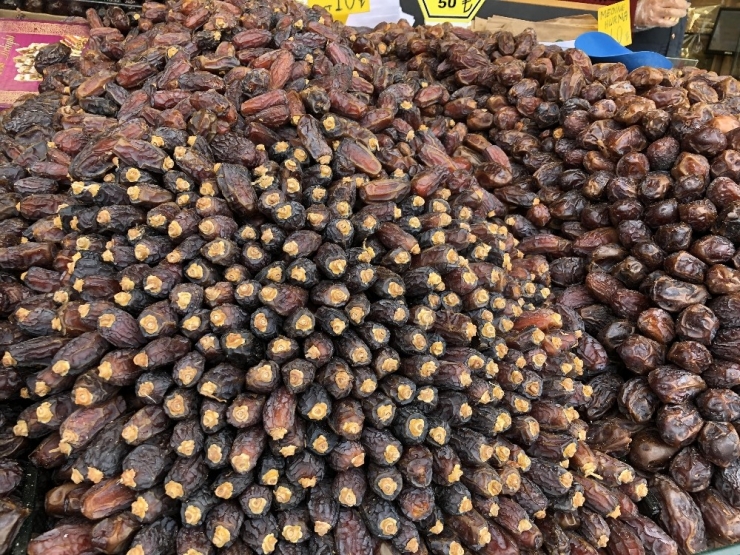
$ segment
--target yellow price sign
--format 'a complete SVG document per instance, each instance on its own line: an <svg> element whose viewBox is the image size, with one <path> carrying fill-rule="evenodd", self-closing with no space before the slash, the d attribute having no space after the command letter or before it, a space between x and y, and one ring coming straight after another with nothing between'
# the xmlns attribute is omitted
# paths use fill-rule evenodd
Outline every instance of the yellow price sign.
<svg viewBox="0 0 740 555"><path fill-rule="evenodd" d="M472 21L485 0L418 0L424 19L424 23L437 23L446 21L456 23L464 23Z"/></svg>
<svg viewBox="0 0 740 555"><path fill-rule="evenodd" d="M364 13L370 11L370 0L309 0L303 2L310 6L318 5L324 8L334 16L340 16L336 19L346 19L347 15L355 13Z"/></svg>
<svg viewBox="0 0 740 555"><path fill-rule="evenodd" d="M608 34L623 46L626 46L632 43L630 12L629 0L623 0L611 5L602 7L598 9L598 31Z"/></svg>

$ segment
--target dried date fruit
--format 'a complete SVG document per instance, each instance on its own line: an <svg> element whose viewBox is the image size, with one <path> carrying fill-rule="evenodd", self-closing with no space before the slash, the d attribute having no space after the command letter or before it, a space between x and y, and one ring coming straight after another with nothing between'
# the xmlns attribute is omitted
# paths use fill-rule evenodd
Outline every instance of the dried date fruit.
<svg viewBox="0 0 740 555"><path fill-rule="evenodd" d="M34 64L41 77L40 94L25 97L3 113L0 124L0 400L0 480L3 550L27 514L14 500L24 485L21 456L56 474L45 511L60 522L41 519L28 551L162 553L418 553L678 553L704 549L704 536L734 542L738 484L738 318L740 211L737 80L697 68L662 70L592 62L582 51L539 44L535 35L389 23L370 28L345 26L319 5L193 1L144 4L132 17L117 7L85 12L92 36L80 57L64 44L41 47Z"/></svg>

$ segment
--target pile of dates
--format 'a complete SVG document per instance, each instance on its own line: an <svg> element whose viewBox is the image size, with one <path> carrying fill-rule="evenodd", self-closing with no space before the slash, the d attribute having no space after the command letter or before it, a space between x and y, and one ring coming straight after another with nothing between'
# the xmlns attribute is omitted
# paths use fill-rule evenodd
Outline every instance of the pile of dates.
<svg viewBox="0 0 740 555"><path fill-rule="evenodd" d="M115 7L87 13L91 38L78 58L62 43L42 47L36 59L41 89L0 114L0 555L25 537L28 555L467 555L600 555L679 555L740 541L740 330L740 86L736 80L693 68L677 71L592 63L581 51L537 44L535 33L479 33L446 25L413 28L404 23L357 29L334 21L326 10L282 0L171 0L145 3L136 15Z"/></svg>

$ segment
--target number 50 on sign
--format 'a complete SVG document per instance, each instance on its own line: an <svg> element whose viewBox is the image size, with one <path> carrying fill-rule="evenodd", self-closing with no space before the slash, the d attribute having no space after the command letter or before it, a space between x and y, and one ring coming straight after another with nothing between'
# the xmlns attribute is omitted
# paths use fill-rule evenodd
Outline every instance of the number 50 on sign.
<svg viewBox="0 0 740 555"><path fill-rule="evenodd" d="M425 23L436 23L448 21L455 23L464 23L472 21L481 6L485 0L419 0L419 4L423 15Z"/></svg>

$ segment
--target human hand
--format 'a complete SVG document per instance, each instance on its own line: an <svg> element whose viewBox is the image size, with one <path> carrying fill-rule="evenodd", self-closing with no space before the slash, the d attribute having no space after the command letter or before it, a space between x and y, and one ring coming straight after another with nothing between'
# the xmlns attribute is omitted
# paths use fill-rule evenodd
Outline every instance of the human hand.
<svg viewBox="0 0 740 555"><path fill-rule="evenodd" d="M682 18L686 16L690 3L686 0L638 0L635 11L635 15L633 25L636 27L646 28L661 27L672 27Z"/></svg>

